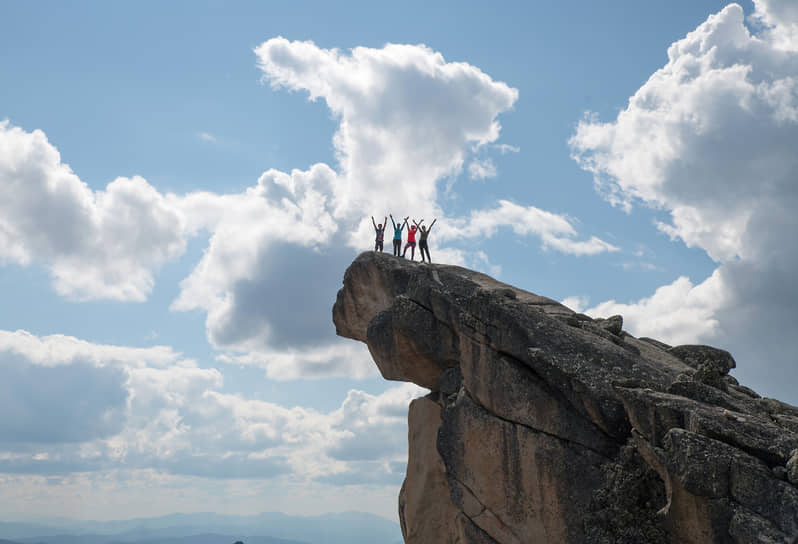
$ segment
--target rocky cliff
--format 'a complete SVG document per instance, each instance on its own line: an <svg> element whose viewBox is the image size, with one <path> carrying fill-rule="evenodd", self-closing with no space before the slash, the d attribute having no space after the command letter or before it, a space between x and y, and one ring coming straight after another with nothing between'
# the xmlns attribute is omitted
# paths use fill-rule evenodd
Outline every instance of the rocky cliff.
<svg viewBox="0 0 798 544"><path fill-rule="evenodd" d="M457 543L777 543L798 541L798 408L756 394L729 375L736 362L728 352L707 346L672 346L647 338L636 338L623 331L621 316L593 320L554 301L501 283L485 275L455 266L425 265L371 252L360 255L347 270L332 313L338 334L365 342L385 379L409 381L430 389L431 393L412 402L409 411L409 457L406 478L398 499L401 524L406 543L452 544Z"/></svg>

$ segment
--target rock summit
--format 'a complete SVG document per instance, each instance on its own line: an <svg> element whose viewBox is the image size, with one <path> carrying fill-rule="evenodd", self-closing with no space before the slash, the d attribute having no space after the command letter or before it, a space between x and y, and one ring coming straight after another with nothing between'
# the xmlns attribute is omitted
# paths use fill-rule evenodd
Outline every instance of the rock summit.
<svg viewBox="0 0 798 544"><path fill-rule="evenodd" d="M399 514L405 542L412 544L641 543L798 543L798 408L757 394L728 374L736 366L732 355L721 349L698 345L671 346L650 338L636 338L625 332L621 315L594 320L553 300L501 283L481 273L454 266L421 264L370 251L359 256L348 268L332 312L337 334L364 342L385 379L413 382L432 391L409 407L409 457L406 477L399 496Z"/></svg>

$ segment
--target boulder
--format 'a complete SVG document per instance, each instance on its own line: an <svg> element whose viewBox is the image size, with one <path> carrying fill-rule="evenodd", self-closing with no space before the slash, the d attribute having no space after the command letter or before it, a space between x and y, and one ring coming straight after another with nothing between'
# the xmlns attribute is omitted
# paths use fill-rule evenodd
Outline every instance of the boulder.
<svg viewBox="0 0 798 544"><path fill-rule="evenodd" d="M737 365L729 352L709 346L672 346L651 338L635 338L623 331L621 315L598 319L574 312L554 300L507 285L478 272L455 266L414 263L385 254L369 252L360 255L347 270L332 313L338 334L366 343L380 372L388 379L410 381L433 391L410 406L408 471L400 495L400 516L405 542L475 544L545 542L584 543L631 543L790 542L798 530L798 408L772 399L764 399L728 374Z"/></svg>

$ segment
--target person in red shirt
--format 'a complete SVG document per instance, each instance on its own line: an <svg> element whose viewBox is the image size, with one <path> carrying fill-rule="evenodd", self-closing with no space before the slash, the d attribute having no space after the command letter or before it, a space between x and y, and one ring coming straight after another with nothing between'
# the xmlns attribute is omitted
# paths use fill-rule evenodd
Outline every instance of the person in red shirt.
<svg viewBox="0 0 798 544"><path fill-rule="evenodd" d="M409 246L411 249L411 261L414 260L414 254L416 243L415 237L417 230L417 226L413 225L408 229L407 234L407 241L403 251L402 255L403 259Z"/></svg>

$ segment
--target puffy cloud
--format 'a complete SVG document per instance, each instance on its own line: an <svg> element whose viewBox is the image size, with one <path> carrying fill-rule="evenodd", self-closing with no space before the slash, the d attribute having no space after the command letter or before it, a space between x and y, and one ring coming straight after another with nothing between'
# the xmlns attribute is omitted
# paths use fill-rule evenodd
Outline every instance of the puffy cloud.
<svg viewBox="0 0 798 544"><path fill-rule="evenodd" d="M279 381L306 378L321 378L333 376L344 376L354 379L361 379L377 375L377 370L365 345L346 341L339 341L312 347L296 347L282 350L265 347L256 348L241 354L223 353L216 358L226 363L257 366L264 369L268 378Z"/></svg>
<svg viewBox="0 0 798 544"><path fill-rule="evenodd" d="M583 241L572 239L578 234L568 217L550 212L531 206L522 206L506 200L500 200L498 206L492 209L472 211L469 218L450 220L439 227L440 237L444 240L461 238L492 237L499 227L510 227L516 234L526 236L532 234L540 237L543 247L557 250L564 253L578 255L591 255L599 253L616 251L620 249L596 237Z"/></svg>
<svg viewBox="0 0 798 544"><path fill-rule="evenodd" d="M768 43L750 34L745 26L742 8L732 3L668 49L669 63L657 72L630 98L628 106L613 123L601 123L588 118L580 123L571 141L575 159L585 168L594 173L597 184L613 201L630 205L635 199L670 211L672 222L660 227L671 236L680 238L689 246L702 247L716 261L759 258L764 250L760 242L769 238L765 233L751 232L757 225L770 224L768 217L794 207L796 195L793 173L798 165L793 143L798 135L798 119L793 112L798 105L798 55L776 50Z"/></svg>
<svg viewBox="0 0 798 544"><path fill-rule="evenodd" d="M712 276L695 287L684 277L637 303L621 306L610 303L596 311L625 310L641 334L663 334L679 341L711 341L729 348L741 363L738 373L754 384L789 398L795 395L780 378L794 360L795 337L784 332L798 327L798 292L793 288L790 272L798 268L798 248L793 241L798 230L798 186L795 182L798 160L794 145L798 138L798 38L794 3L774 0L756 1L754 17L765 25L755 35L746 27L742 7L732 3L668 48L668 63L650 77L613 121L605 124L588 115L580 124L570 142L575 160L593 174L597 186L612 203L630 207L637 202L669 212L671 220L657 225L668 236L704 250L720 265ZM763 378L763 366L773 372L773 378ZM676 319L684 319L686 327L676 326Z"/></svg>
<svg viewBox="0 0 798 544"><path fill-rule="evenodd" d="M296 482L318 479L338 484L394 482L398 468L406 461L406 416L408 403L425 390L405 383L376 396L351 389L339 408L326 413L299 407L289 407L222 392L222 374L215 368L202 368L165 348L141 349L98 345L68 337L37 337L23 331L0 331L0 458L0 472L51 474L112 471L119 469L154 470L170 474L222 478L284 478ZM376 464L383 467L383 480L368 473ZM54 358L58 346L73 346Z"/></svg>
<svg viewBox="0 0 798 544"><path fill-rule="evenodd" d="M179 360L181 354L166 346L156 346L148 348L135 348L91 343L71 336L55 335L40 337L23 330L13 332L0 330L0 351L19 355L39 366L52 366L70 364L76 361L87 361L99 366L110 362L133 366L164 366Z"/></svg>
<svg viewBox="0 0 798 544"><path fill-rule="evenodd" d="M334 142L340 164L343 182L336 193L336 216L361 215L365 209L418 209L424 215L436 209L436 181L461 169L470 146L490 144L498 139L500 129L496 116L512 107L518 96L518 91L492 79L476 67L461 62L446 62L442 55L423 45L388 44L380 49L357 47L347 53L319 48L311 42L291 42L283 38L273 38L254 49L265 79L276 87L307 91L312 99L323 98L340 123Z"/></svg>
<svg viewBox="0 0 798 544"><path fill-rule="evenodd" d="M768 39L775 47L793 51L798 50L798 6L790 0L754 0L755 10L753 18L758 20L766 26L764 33Z"/></svg>
<svg viewBox="0 0 798 544"><path fill-rule="evenodd" d="M631 304L619 303L614 300L606 301L589 309L584 309L585 300L578 301L566 299L565 304L594 317L605 317L618 314L624 315L625 329L635 336L649 336L674 345L692 343L698 340L711 338L719 333L719 323L715 313L726 304L724 288L720 274L717 270L713 276L696 286L686 277L682 276L670 284L658 288L653 295Z"/></svg>
<svg viewBox="0 0 798 544"><path fill-rule="evenodd" d="M0 124L0 189L4 196L0 203L0 259L24 265L40 261L48 266L59 294L79 299L110 298L120 300L144 300L153 287L153 272L166 261L183 253L182 216L167 204L163 196L140 177L117 178L102 191L94 192L63 163L57 150L40 130L27 132L3 120Z"/></svg>
<svg viewBox="0 0 798 544"><path fill-rule="evenodd" d="M335 337L329 311L343 272L355 254L349 243L352 229L344 229L332 216L331 201L338 175L327 166L319 163L306 171L295 170L290 175L272 169L263 174L256 185L242 194L221 196L205 193L189 194L178 204L190 220L187 227L193 231L208 229L213 233L202 259L188 277L181 282L181 293L172 306L176 310L202 309L207 312L206 324L208 339L216 348L227 351L220 360L262 365L271 378L320 377L334 375L365 376L373 373L372 365L363 357L349 357L353 350Z"/></svg>
<svg viewBox="0 0 798 544"><path fill-rule="evenodd" d="M388 391L380 396L370 395L361 391L353 390L349 392L340 409L330 415L345 434L327 451L336 459L366 461L377 459L402 459L406 457L406 433L402 431L406 428L407 411L410 401L419 396L424 390L412 384L403 384Z"/></svg>

